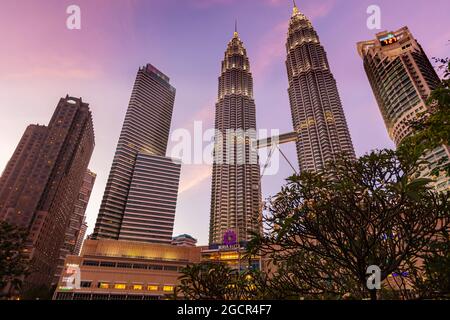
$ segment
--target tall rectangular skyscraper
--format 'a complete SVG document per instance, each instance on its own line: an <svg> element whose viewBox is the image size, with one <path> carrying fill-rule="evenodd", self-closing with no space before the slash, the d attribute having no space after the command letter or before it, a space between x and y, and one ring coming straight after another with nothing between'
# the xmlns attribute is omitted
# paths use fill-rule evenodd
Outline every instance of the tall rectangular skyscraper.
<svg viewBox="0 0 450 320"><path fill-rule="evenodd" d="M138 153L136 160L121 227L119 236L119 240L128 240L170 244L172 240L172 237L177 199L181 166L179 162L170 158L144 153Z"/></svg>
<svg viewBox="0 0 450 320"><path fill-rule="evenodd" d="M214 151L214 159L212 178L212 188L209 242L215 244L245 242L251 240L251 232L259 232L261 228L261 214L260 169L256 150L252 149L252 140L256 138L256 109L253 94L253 79L250 70L250 65L245 48L237 32L235 32L233 38L229 41L222 64L221 73L219 79L219 90L215 113L215 125L216 133Z"/></svg>
<svg viewBox="0 0 450 320"><path fill-rule="evenodd" d="M331 72L326 53L309 19L294 6L293 14L290 20L287 40L286 44L287 54L286 64L289 83L288 90L294 130L299 134L296 145L300 170L314 171L322 170L328 161L336 160L336 156L344 154L349 157L355 158L353 146L335 80Z"/></svg>
<svg viewBox="0 0 450 320"><path fill-rule="evenodd" d="M94 136L92 118L88 105L80 99L68 97L60 99L48 126L31 125L26 130L12 157L8 163L0 179L0 220L25 228L29 233L27 241L27 251L29 255L31 274L25 279L25 288L50 285L57 266L60 250L63 245L67 228L94 147Z"/></svg>
<svg viewBox="0 0 450 320"><path fill-rule="evenodd" d="M383 31L377 34L375 39L359 42L356 47L363 61L365 70L385 123L389 135L396 145L400 145L404 138L413 133L407 121L417 119L418 114L425 112L428 108L426 101L431 92L439 85L440 80L423 49L406 26L394 32ZM427 175L431 169L437 166L440 159L445 158L449 159L450 153L448 146L444 145L426 154L425 158L430 164L431 168L426 169L422 174ZM450 179L443 174L437 179L435 186L437 190L448 190L450 186Z"/></svg>
<svg viewBox="0 0 450 320"><path fill-rule="evenodd" d="M165 242L170 243L171 235L167 237L167 232L173 228L173 219L177 195L179 175L179 164L169 165L167 160L161 160L165 157L170 129L175 96L175 88L170 85L169 78L149 63L138 70L136 79L113 161L93 235L93 239L107 238L112 239L121 239L152 242ZM152 169L152 165L162 170L158 173ZM178 172L177 178L173 179L174 172ZM159 182L167 174L165 182ZM160 229L160 235L155 231ZM158 195L162 197L157 201Z"/></svg>

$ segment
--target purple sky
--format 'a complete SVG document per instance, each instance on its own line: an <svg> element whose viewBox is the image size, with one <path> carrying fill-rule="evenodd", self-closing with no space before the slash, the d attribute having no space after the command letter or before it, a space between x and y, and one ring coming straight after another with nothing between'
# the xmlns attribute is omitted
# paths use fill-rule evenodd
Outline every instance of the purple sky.
<svg viewBox="0 0 450 320"><path fill-rule="evenodd" d="M0 119L0 171L4 168L27 125L31 123L47 124L60 97L67 95L80 96L89 103L93 112L96 140L96 145L90 167L98 176L87 212L90 232L94 226L137 68L150 62L169 76L177 91L172 127L192 129L194 120L204 121L204 128L212 127L220 64L227 43L232 36L235 18L238 19L239 33L247 49L254 78L258 128L277 129L285 133L292 129L287 93L287 77L284 63L286 55L284 45L292 5L290 0L73 0L0 0L0 106L2 115ZM382 16L382 30L395 30L407 24L429 56L449 56L450 24L448 18L450 4L449 0L382 0L297 0L298 6L312 21L328 54L328 59L337 82L356 152L359 156L374 148L392 147L356 50L356 41L371 39L378 30L369 30L366 26L366 8L372 4L380 5ZM188 233L199 239L200 245L208 242L210 194L210 167L199 165L183 166L174 233ZM262 184L264 197L275 194L292 170L283 160L278 176L263 177ZM72 4L80 5L82 14L82 30L75 31L66 29L66 8ZM292 144L281 147L296 165L295 149Z"/></svg>

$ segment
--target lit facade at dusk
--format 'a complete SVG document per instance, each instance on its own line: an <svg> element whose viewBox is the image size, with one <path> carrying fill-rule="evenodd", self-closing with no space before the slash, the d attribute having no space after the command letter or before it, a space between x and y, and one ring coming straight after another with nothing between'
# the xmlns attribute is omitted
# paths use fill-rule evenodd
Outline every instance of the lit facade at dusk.
<svg viewBox="0 0 450 320"><path fill-rule="evenodd" d="M57 0L2 0L0 4L0 109L0 306L4 314L3 302L18 311L21 300L56 300L45 314L62 314L56 307L67 306L63 300L74 300L64 313L85 299L104 317L126 313L127 318L142 305L146 309L137 316L154 317L162 311L166 319L246 317L279 319L281 313L308 309L309 301L353 301L380 300L449 301L450 167L450 4L448 0L377 0L181 0L75 0L71 3ZM96 314L80 308L84 314L97 318ZM124 305L135 299L136 309ZM327 308L313 307L317 315ZM97 308L98 300L105 300L105 305Z"/></svg>

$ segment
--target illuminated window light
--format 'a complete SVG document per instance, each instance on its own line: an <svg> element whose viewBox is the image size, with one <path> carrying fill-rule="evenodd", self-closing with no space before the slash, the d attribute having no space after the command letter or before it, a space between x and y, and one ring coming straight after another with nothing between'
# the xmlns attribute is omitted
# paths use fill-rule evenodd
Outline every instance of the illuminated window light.
<svg viewBox="0 0 450 320"><path fill-rule="evenodd" d="M117 289L122 290L126 289L126 284L115 284L114 289Z"/></svg>
<svg viewBox="0 0 450 320"><path fill-rule="evenodd" d="M223 260L235 260L239 258L238 254L225 254L221 256L220 259Z"/></svg>
<svg viewBox="0 0 450 320"><path fill-rule="evenodd" d="M149 290L147 291L158 291L158 286L156 285L148 285L147 289Z"/></svg>
<svg viewBox="0 0 450 320"><path fill-rule="evenodd" d="M133 290L142 290L143 288L143 286L141 285L133 285Z"/></svg>
<svg viewBox="0 0 450 320"><path fill-rule="evenodd" d="M164 286L163 289L164 292L172 292L174 291L174 287L172 286Z"/></svg>
<svg viewBox="0 0 450 320"><path fill-rule="evenodd" d="M99 286L99 288L104 289L108 289L109 288L109 284L107 283L100 283Z"/></svg>

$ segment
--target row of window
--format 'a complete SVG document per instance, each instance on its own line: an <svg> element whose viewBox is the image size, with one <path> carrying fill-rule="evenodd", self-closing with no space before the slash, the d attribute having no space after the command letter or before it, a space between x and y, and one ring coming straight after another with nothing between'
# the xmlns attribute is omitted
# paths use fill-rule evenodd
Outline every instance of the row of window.
<svg viewBox="0 0 450 320"><path fill-rule="evenodd" d="M83 260L83 266L109 267L112 268L135 269L146 270L150 270L171 271L176 272L182 269L183 267L174 266L170 265L159 265L147 264L127 263L108 261Z"/></svg>
<svg viewBox="0 0 450 320"><path fill-rule="evenodd" d="M81 293L61 292L56 293L56 300L159 300L161 296L155 295L145 295L139 294L141 295L135 294L101 294Z"/></svg>
<svg viewBox="0 0 450 320"><path fill-rule="evenodd" d="M114 283L114 284L106 282L97 282L97 288L104 289L127 290L144 291L142 290L153 291L161 291L169 293L174 291L174 285L163 285L149 284L145 286L142 284L131 284L131 285L124 283ZM81 281L81 288L88 288L92 287L92 281Z"/></svg>

